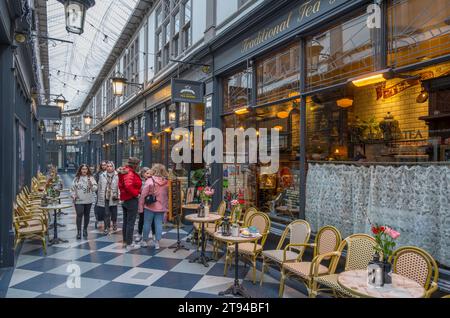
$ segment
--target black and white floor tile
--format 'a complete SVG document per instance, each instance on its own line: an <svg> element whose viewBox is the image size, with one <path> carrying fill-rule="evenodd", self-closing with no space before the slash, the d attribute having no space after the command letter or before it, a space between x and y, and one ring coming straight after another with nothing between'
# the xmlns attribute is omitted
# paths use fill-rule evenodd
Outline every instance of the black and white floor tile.
<svg viewBox="0 0 450 318"><path fill-rule="evenodd" d="M196 246L186 242L188 228L184 227L181 231L182 242L191 250L174 252L167 247L175 245L177 241L176 229L168 228L164 232L160 250L155 250L154 247L143 248L129 252L122 248L121 220L119 211L119 231L106 237L100 229L94 229L94 217L92 211L88 239L76 240L75 209L69 209L67 215L59 217L59 222L67 226L58 229L60 237L70 241L67 243L49 247L45 256L38 241L28 241L23 244L6 294L7 298L65 297L86 298L208 298L219 297L218 293L228 288L233 282L234 265L230 269L228 275L224 276L224 259L223 255L217 262L211 262L209 267L188 261L196 255ZM251 271L249 267L239 264L239 276L251 297L264 298L278 298L279 279L280 273L272 269L266 274L264 286L259 285L261 263L257 273L258 283L254 285L251 280ZM297 298L304 298L304 288L297 282L288 282L284 297ZM79 288L73 288L73 271L75 267L79 272ZM208 251L213 250L208 244Z"/></svg>

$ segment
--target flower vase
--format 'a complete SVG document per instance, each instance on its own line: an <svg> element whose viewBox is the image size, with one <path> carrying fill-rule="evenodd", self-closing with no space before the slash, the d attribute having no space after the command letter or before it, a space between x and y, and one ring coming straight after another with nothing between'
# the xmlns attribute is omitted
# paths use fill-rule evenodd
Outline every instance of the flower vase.
<svg viewBox="0 0 450 318"><path fill-rule="evenodd" d="M207 203L204 207L204 216L207 217L209 216L210 210L210 205Z"/></svg>
<svg viewBox="0 0 450 318"><path fill-rule="evenodd" d="M392 284L392 267L391 263L387 262L383 262L384 274L384 284Z"/></svg>

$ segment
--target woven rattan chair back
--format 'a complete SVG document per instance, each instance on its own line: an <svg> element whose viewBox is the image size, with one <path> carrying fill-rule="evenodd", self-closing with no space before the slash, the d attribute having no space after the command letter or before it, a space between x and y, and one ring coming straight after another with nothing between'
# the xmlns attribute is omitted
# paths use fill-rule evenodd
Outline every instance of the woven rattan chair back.
<svg viewBox="0 0 450 318"><path fill-rule="evenodd" d="M311 228L308 222L304 220L297 220L290 223L287 227L283 234L285 238L289 233L289 244L305 244L309 242L311 232ZM303 255L305 247L292 247L291 249L296 251L300 254Z"/></svg>
<svg viewBox="0 0 450 318"><path fill-rule="evenodd" d="M223 216L225 215L226 209L226 203L225 201L221 201L217 210L218 215Z"/></svg>
<svg viewBox="0 0 450 318"><path fill-rule="evenodd" d="M355 234L350 236L343 240L339 249L342 252L346 246L347 252L345 266L345 271L356 270L363 270L367 269L368 263L372 260L375 253L376 240L372 237L366 234Z"/></svg>
<svg viewBox="0 0 450 318"><path fill-rule="evenodd" d="M271 221L266 213L258 212L252 215L249 220L248 225L249 226L255 226L258 230L259 232L262 236L261 242L261 246L264 246L266 240L270 230L271 225Z"/></svg>
<svg viewBox="0 0 450 318"><path fill-rule="evenodd" d="M410 246L405 246L394 251L391 261L393 265L393 272L406 277L417 282L426 289L429 289L431 282L437 283L439 272L438 265L432 256L427 252L419 248Z"/></svg>
<svg viewBox="0 0 450 318"><path fill-rule="evenodd" d="M246 210L243 218L243 222L244 226L248 226L249 221L252 215L253 215L259 212L258 211L255 207L251 207L247 209Z"/></svg>
<svg viewBox="0 0 450 318"><path fill-rule="evenodd" d="M340 245L342 238L340 233L338 229L332 226L323 226L319 231L316 237L315 241L315 245L314 256L325 254L336 251ZM325 258L326 261L330 258Z"/></svg>

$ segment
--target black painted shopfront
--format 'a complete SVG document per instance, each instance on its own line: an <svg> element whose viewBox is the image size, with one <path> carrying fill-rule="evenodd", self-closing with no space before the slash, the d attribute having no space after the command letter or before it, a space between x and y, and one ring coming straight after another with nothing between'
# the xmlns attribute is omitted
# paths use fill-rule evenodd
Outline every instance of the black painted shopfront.
<svg viewBox="0 0 450 318"><path fill-rule="evenodd" d="M43 137L43 131L36 116L36 105L31 98L31 89L34 85L34 70L31 61L31 49L27 46L13 46L7 30L3 30L3 26L12 27L10 17L6 15L7 11L2 11L0 27L0 105L2 115L0 119L1 132L0 137L0 263L0 267L10 267L14 265L14 239L15 235L13 229L13 204L16 194L26 186L30 186L32 177L39 171L43 169L45 162L45 153L46 141Z"/></svg>
<svg viewBox="0 0 450 318"><path fill-rule="evenodd" d="M253 205L270 214L272 221L287 224L293 219L306 217L305 210L308 196L307 173L309 164L376 164L399 166L403 164L429 164L446 161L449 138L446 132L450 127L444 122L448 112L446 105L439 105L438 96L445 96L445 79L448 75L450 45L447 20L449 5L441 1L423 11L423 1L330 1L282 1L254 14L256 21L251 19L244 22L211 46L214 51L214 95L213 109L222 115L215 127L230 128L276 128L280 134L280 171L276 174L266 174L262 165L225 164L217 167L215 173L223 178L224 190L237 194L249 205ZM380 80L364 83L360 80L372 76ZM417 20L418 15L423 17L422 24ZM424 101L419 100L419 95L426 96Z"/></svg>

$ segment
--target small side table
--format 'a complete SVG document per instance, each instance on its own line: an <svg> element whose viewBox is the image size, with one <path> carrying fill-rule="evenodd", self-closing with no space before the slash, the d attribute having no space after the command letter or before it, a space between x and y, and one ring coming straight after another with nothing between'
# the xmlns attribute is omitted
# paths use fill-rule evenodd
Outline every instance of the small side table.
<svg viewBox="0 0 450 318"><path fill-rule="evenodd" d="M69 205L60 204L56 205L49 205L45 207L42 207L42 209L49 211L53 210L54 212L54 222L53 226L54 230L54 238L49 242L49 246L64 243L69 243L67 242L69 241L58 238L57 227L58 227L57 220L57 211L59 210L72 208L72 205Z"/></svg>
<svg viewBox="0 0 450 318"><path fill-rule="evenodd" d="M260 239L262 235L258 235L254 237L244 237L240 236L238 237L228 236L224 236L220 233L215 232L214 237L221 241L228 243L235 243L235 272L234 276L235 276L234 284L224 291L219 293L220 296L230 295L231 294L235 296L241 296L245 298L252 298L248 294L245 289L239 281L238 273L239 255L239 243L245 243L254 242Z"/></svg>
<svg viewBox="0 0 450 318"><path fill-rule="evenodd" d="M202 245L201 249L200 256L199 256L192 260L189 261L192 263L197 262L202 264L206 267L209 267L208 261L209 262L214 260L206 256L205 249L206 251L205 223L213 223L223 218L221 216L217 214L209 214L207 217L201 218L198 217L197 214L192 214L190 215L185 216L185 219L192 222L196 222L201 224L202 236Z"/></svg>

